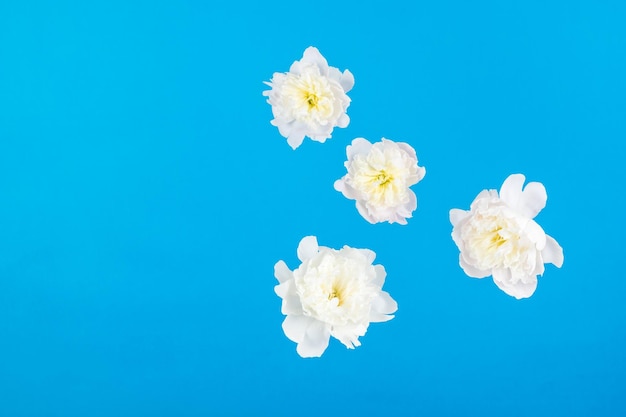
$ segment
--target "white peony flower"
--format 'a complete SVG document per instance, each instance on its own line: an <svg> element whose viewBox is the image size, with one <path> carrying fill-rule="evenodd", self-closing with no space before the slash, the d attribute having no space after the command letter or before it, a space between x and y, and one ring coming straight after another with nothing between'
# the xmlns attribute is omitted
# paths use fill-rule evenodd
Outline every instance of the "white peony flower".
<svg viewBox="0 0 626 417"><path fill-rule="evenodd" d="M335 126L343 128L349 125L349 119L346 110L351 100L346 94L354 86L354 76L346 69L342 74L336 67L329 67L326 60L315 47L308 47L304 52L302 60L296 61L292 64L288 73L274 73L272 81L264 83L270 86L272 90L264 91L263 95L268 97L268 102L272 107L274 118L270 123L278 127L280 134L286 138L289 145L295 150L301 144L305 136L322 143L330 137Z"/></svg>
<svg viewBox="0 0 626 417"><path fill-rule="evenodd" d="M348 160L344 163L348 173L334 184L334 188L342 193L346 198L356 200L356 206L361 216L371 223L385 222L407 224L406 219L412 217L412 212L417 208L417 198L409 187L420 181L425 175L425 168L419 166L415 151L411 146L406 143L396 142L383 138L381 142L373 144L362 138L357 138L346 148Z"/></svg>
<svg viewBox="0 0 626 417"><path fill-rule="evenodd" d="M535 291L537 284L537 275L542 275L544 271L544 263L551 263L561 268L563 261L563 252L556 240L546 234L543 230L533 219L546 205L547 195L544 186L537 182L531 182L522 190L525 179L523 174L512 174L504 182L499 193L495 190L483 190L472 203L470 211L455 209L450 210L450 220L453 226L452 237L460 251L460 265L466 274L475 278L483 278L492 274L495 283L504 292L518 299L530 297Z"/></svg>
<svg viewBox="0 0 626 417"><path fill-rule="evenodd" d="M397 303L382 288L386 274L383 265L371 265L375 258L375 253L367 249L357 249L346 246L339 250L318 246L316 237L309 236L302 239L296 252L302 264L292 272L281 259L274 267L276 277L280 284L275 287L275 291L282 299L282 313L287 315L282 325L285 335L291 340L297 343L297 353L303 357L320 357L328 346L330 336L334 337L350 349L361 345L357 337L365 335L370 322L383 322L392 319L394 315L389 315L397 310Z"/></svg>

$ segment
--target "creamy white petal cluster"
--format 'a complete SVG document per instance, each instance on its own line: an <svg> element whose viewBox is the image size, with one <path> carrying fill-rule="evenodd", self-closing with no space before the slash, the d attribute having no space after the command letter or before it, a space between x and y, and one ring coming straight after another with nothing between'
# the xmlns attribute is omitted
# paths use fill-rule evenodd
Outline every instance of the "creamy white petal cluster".
<svg viewBox="0 0 626 417"><path fill-rule="evenodd" d="M481 279L492 274L495 283L505 293L518 299L530 297L537 287L537 275L542 275L544 271L544 263L551 263L561 268L563 261L563 252L556 240L546 234L543 229L532 219L546 206L547 195L544 186L538 182L530 182L522 189L525 179L523 174L513 174L504 181L499 193L495 190L483 190L474 200L469 211L454 209L450 210L450 220L453 226L452 237L460 251L460 265L468 276Z"/></svg>
<svg viewBox="0 0 626 417"><path fill-rule="evenodd" d="M346 198L356 200L356 207L361 216L371 223L385 222L407 224L407 218L412 217L412 212L417 208L417 197L409 187L419 182L425 176L426 168L418 166L418 160L414 149L406 143L396 142L383 138L381 142L373 144L363 138L355 138L346 150L348 159L344 164L348 172L345 176L335 182L334 188L342 193Z"/></svg>
<svg viewBox="0 0 626 417"><path fill-rule="evenodd" d="M386 275L383 265L372 265L376 253L367 249L357 249L346 246L339 250L318 246L316 237L309 236L302 239L296 252L302 264L292 272L281 259L275 266L275 276L280 283L275 288L276 294L282 298L282 313L287 316L282 325L285 335L291 340L297 343L297 353L303 357L319 357L326 350L331 335L350 349L361 345L357 337L365 335L370 322L383 322L392 319L394 315L389 315L397 310L397 303L382 288Z"/></svg>
<svg viewBox="0 0 626 417"><path fill-rule="evenodd" d="M289 145L294 149L301 145L305 136L322 143L331 136L334 127L344 128L348 125L350 120L346 112L351 100L346 94L354 86L354 76L346 69L342 74L336 67L329 67L327 61L315 47L308 47L304 52L302 59L293 63L288 73L274 73L273 77L270 82L265 82L273 89L263 92L272 108L274 118L270 123L278 128L281 135L286 138Z"/></svg>

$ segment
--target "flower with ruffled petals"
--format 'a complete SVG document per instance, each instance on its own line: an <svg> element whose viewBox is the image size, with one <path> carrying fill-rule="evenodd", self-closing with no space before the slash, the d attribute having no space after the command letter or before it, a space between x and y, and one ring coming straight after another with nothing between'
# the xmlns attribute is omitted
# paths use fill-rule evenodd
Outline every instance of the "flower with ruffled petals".
<svg viewBox="0 0 626 417"><path fill-rule="evenodd" d="M273 77L270 82L265 82L273 89L263 92L272 108L274 118L270 123L278 128L281 135L286 138L289 145L295 150L302 143L305 136L322 143L331 136L334 127L345 128L349 123L349 118L346 112L351 100L346 94L354 86L354 76L346 69L342 74L336 67L329 67L326 60L315 47L308 47L304 52L302 59L293 63L288 73L274 73Z"/></svg>
<svg viewBox="0 0 626 417"><path fill-rule="evenodd" d="M531 297L537 286L537 276L544 274L544 263L551 263L558 267L563 265L563 252L556 240L546 234L543 229L532 219L546 206L547 196L544 186L538 182L529 182L524 189L525 176L521 174L513 174L504 181L499 193L495 190L483 190L474 200L469 211L454 209L450 210L450 220L453 226L452 237L460 251L460 266L469 277L483 278L491 275L496 285L507 294L518 299Z"/></svg>
<svg viewBox="0 0 626 417"><path fill-rule="evenodd" d="M302 264L292 272L283 261L277 262L274 268L276 277L280 284L275 287L276 294L282 298L282 313L287 316L283 322L282 326L286 336L297 344L297 353L303 357L319 357L326 350L331 335L350 349L360 345L358 337L365 335L370 322L382 322L390 320L397 309L397 304L382 288L386 275L383 265L372 265L376 253L367 249L357 249L345 246L340 251L318 245L316 237L309 236L302 239L296 252Z"/></svg>
<svg viewBox="0 0 626 417"><path fill-rule="evenodd" d="M385 222L407 224L407 218L412 217L412 212L417 208L417 199L414 193L409 187L420 181L424 176L426 171L424 167L418 166L418 160L414 149L406 143L396 142L383 138L381 142L373 144L363 138L355 138L346 150L348 159L344 164L348 172L344 177L334 183L334 188L342 193L346 198L356 200L356 207L361 216L371 223Z"/></svg>

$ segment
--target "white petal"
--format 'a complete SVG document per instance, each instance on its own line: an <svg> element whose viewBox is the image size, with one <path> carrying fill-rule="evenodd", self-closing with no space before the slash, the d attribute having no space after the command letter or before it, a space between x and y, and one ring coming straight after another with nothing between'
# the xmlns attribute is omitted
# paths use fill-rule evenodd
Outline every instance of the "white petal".
<svg viewBox="0 0 626 417"><path fill-rule="evenodd" d="M376 257L376 253L373 251L372 250L363 248L364 249L356 249L361 255L365 256L366 259L369 264L370 264L374 261Z"/></svg>
<svg viewBox="0 0 626 417"><path fill-rule="evenodd" d="M470 206L470 210L474 210L476 206L481 200L485 199L489 199L498 198L498 194L496 190L482 190L473 201Z"/></svg>
<svg viewBox="0 0 626 417"><path fill-rule="evenodd" d="M516 298L517 299L528 298L535 292L537 285L537 279L535 275L524 278L525 283L521 280L514 284L510 284L510 271L507 269L498 269L493 271L493 280L498 287L507 294Z"/></svg>
<svg viewBox="0 0 626 417"><path fill-rule="evenodd" d="M510 207L514 209L516 208L520 199L522 195L522 188L526 177L522 174L512 174L505 180L501 187L499 195L502 200Z"/></svg>
<svg viewBox="0 0 626 417"><path fill-rule="evenodd" d="M334 189L337 191L341 192L346 198L356 200L357 193L356 192L350 185L346 183L346 177L342 177L341 179L335 181L334 184Z"/></svg>
<svg viewBox="0 0 626 417"><path fill-rule="evenodd" d="M328 65L327 61L321 54L317 48L310 46L304 52L301 62L306 63L312 63L318 66L320 73L324 75L328 75Z"/></svg>
<svg viewBox="0 0 626 417"><path fill-rule="evenodd" d="M374 265L375 273L376 271L376 276L372 283L382 288L384 284L386 276L386 271L383 265Z"/></svg>
<svg viewBox="0 0 626 417"><path fill-rule="evenodd" d="M546 235L544 231L539 224L538 224L533 220L529 220L524 227L524 231L530 240L534 243L536 247L539 251L543 250L546 244Z"/></svg>
<svg viewBox="0 0 626 417"><path fill-rule="evenodd" d="M297 148L301 145L304 139L305 135L300 132L299 132L288 135L287 142L291 148L295 150Z"/></svg>
<svg viewBox="0 0 626 417"><path fill-rule="evenodd" d="M274 269L274 274L280 284L292 278L293 276L292 272L287 266L284 261L280 260L275 264Z"/></svg>
<svg viewBox="0 0 626 417"><path fill-rule="evenodd" d="M397 142L396 145L407 153L410 157L416 161L417 161L417 158L416 153L413 147L412 147L407 143L401 142ZM383 138L383 142L387 139Z"/></svg>
<svg viewBox="0 0 626 417"><path fill-rule="evenodd" d="M343 113L340 117L336 123L336 126L342 128L344 128L348 126L350 122L350 117L345 113Z"/></svg>
<svg viewBox="0 0 626 417"><path fill-rule="evenodd" d="M301 343L304 339L307 328L316 320L311 317L300 315L288 315L282 323L282 327L285 334L290 340L297 343Z"/></svg>
<svg viewBox="0 0 626 417"><path fill-rule="evenodd" d="M360 154L367 154L370 150L373 144L363 138L356 138L350 143L352 144L347 146L346 150L348 161L351 161L355 155Z"/></svg>
<svg viewBox="0 0 626 417"><path fill-rule="evenodd" d="M417 197L413 191L409 189L408 191L409 201L404 207L408 210L408 214L404 217L412 217L412 212L416 210L418 205L417 201Z"/></svg>
<svg viewBox="0 0 626 417"><path fill-rule="evenodd" d="M345 346L349 349L354 349L362 344L358 341L358 336L364 336L367 330L367 326L359 325L348 325L344 326L334 326L331 331L331 335L337 339Z"/></svg>
<svg viewBox="0 0 626 417"><path fill-rule="evenodd" d="M562 266L564 259L563 250L561 246L557 243L555 239L548 235L546 235L546 245L541 253L544 263L551 263L560 268Z"/></svg>
<svg viewBox="0 0 626 417"><path fill-rule="evenodd" d="M341 86L346 93L350 91L353 87L355 82L353 74L348 70L346 69L343 73L339 82Z"/></svg>
<svg viewBox="0 0 626 417"><path fill-rule="evenodd" d="M370 322L381 322L390 320L395 317L389 314L396 312L398 308L397 302L385 291L381 291L379 295L372 302L372 309L370 312Z"/></svg>
<svg viewBox="0 0 626 417"><path fill-rule="evenodd" d="M471 265L465 261L462 252L459 257L459 263L464 272L470 277L475 278L484 278L491 275L491 271L487 270L481 270Z"/></svg>
<svg viewBox="0 0 626 417"><path fill-rule="evenodd" d="M330 337L330 330L328 325L317 320L313 320L307 328L302 341L297 344L297 353L302 357L320 357L328 346Z"/></svg>
<svg viewBox="0 0 626 417"><path fill-rule="evenodd" d="M299 297L296 291L294 280L289 280L275 287L275 291L278 296L282 298L281 313L285 315L298 315L302 314L302 305Z"/></svg>
<svg viewBox="0 0 626 417"><path fill-rule="evenodd" d="M450 221L453 226L455 226L462 220L466 218L470 215L471 212L459 209L451 209L449 213L449 215Z"/></svg>
<svg viewBox="0 0 626 417"><path fill-rule="evenodd" d="M525 187L516 207L513 207L521 214L532 219L546 206L547 196L545 187L540 182L530 182Z"/></svg>
<svg viewBox="0 0 626 417"><path fill-rule="evenodd" d="M307 236L301 240L297 249L297 255L300 261L303 262L315 256L318 252L319 248L316 236Z"/></svg>
<svg viewBox="0 0 626 417"><path fill-rule="evenodd" d="M376 218L369 213L369 211L361 201L357 200L356 205L358 211L364 219L368 221L369 223L374 224L378 222Z"/></svg>

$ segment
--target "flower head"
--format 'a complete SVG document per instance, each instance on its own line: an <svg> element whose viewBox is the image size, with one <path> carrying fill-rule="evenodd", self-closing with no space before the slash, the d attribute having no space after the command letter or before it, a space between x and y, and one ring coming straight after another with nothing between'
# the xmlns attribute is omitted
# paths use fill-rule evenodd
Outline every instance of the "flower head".
<svg viewBox="0 0 626 417"><path fill-rule="evenodd" d="M396 142L383 138L381 142L373 144L362 138L355 138L347 148L347 154L348 160L344 163L348 173L333 185L336 190L342 192L345 197L356 201L356 206L361 216L371 223L385 222L407 224L406 219L412 217L412 212L417 208L417 198L409 187L420 181L424 176L426 171L424 167L419 167L415 151L408 143Z"/></svg>
<svg viewBox="0 0 626 417"><path fill-rule="evenodd" d="M263 92L272 108L274 118L270 123L278 127L280 134L287 139L288 144L295 150L301 144L305 136L322 143L331 136L334 127L345 128L349 123L349 118L346 112L351 100L346 94L354 86L354 76L346 69L342 74L336 67L329 67L326 60L315 47L308 47L304 52L302 59L292 64L288 73L274 73L273 77L270 82L265 82L273 89Z"/></svg>
<svg viewBox="0 0 626 417"><path fill-rule="evenodd" d="M530 182L522 189L525 179L523 174L513 174L506 179L502 186L499 195L496 190L483 190L472 203L469 211L454 209L450 210L450 220L453 226L452 237L460 251L460 265L468 276L481 279L492 274L495 283L504 292L518 299L530 297L535 291L537 284L537 275L542 275L544 271L544 264L549 262L561 268L563 261L563 250L555 240L546 234L543 230L533 219L546 204L547 196L544 186L537 182Z"/></svg>
<svg viewBox="0 0 626 417"><path fill-rule="evenodd" d="M316 237L309 236L302 239L296 252L302 264L292 272L281 259L275 266L275 276L280 283L275 288L276 294L282 298L282 313L287 316L283 322L282 326L286 336L297 344L297 353L303 357L319 357L326 350L331 335L350 349L361 345L357 337L365 335L370 322L383 322L394 318L391 314L397 310L397 304L382 288L386 275L384 266L371 264L375 258L375 253L367 249L357 249L346 246L339 250L318 246Z"/></svg>

